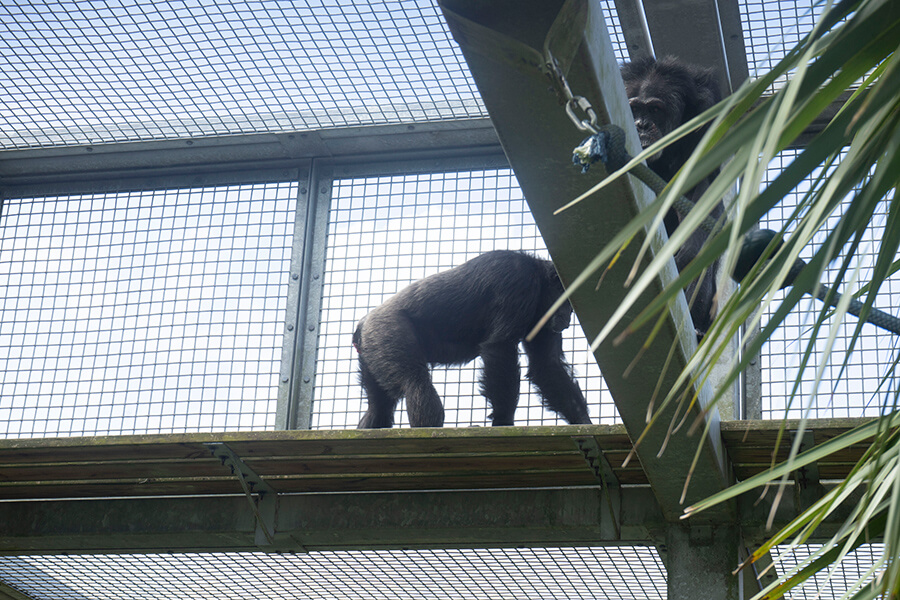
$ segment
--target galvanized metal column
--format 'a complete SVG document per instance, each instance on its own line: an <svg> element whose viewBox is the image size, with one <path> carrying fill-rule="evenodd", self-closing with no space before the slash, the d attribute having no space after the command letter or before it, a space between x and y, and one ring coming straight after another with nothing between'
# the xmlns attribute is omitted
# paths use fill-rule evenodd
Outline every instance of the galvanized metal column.
<svg viewBox="0 0 900 600"><path fill-rule="evenodd" d="M286 315L278 400L276 412L276 429L309 429L311 425L318 328L323 286L328 216L333 185L333 167L312 160L308 173L299 180L297 204Z"/></svg>
<svg viewBox="0 0 900 600"><path fill-rule="evenodd" d="M737 600L741 597L740 588L743 583L743 572L732 576L732 571L739 563L739 548L740 538L738 528L730 525L716 526L693 526L681 524L672 524L668 527L663 557L667 570L667 600Z"/></svg>

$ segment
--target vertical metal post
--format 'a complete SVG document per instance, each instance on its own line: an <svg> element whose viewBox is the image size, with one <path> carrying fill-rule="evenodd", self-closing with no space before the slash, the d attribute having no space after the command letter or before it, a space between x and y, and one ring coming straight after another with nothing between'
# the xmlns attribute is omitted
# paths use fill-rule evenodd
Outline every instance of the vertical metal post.
<svg viewBox="0 0 900 600"><path fill-rule="evenodd" d="M761 376L761 371L760 356L758 355L751 358L747 366L742 373L742 381L743 413L741 418L751 420L755 420L762 419ZM742 335L744 341L752 339L759 334L760 328L757 326L751 329L744 328ZM746 347L746 342L741 345Z"/></svg>
<svg viewBox="0 0 900 600"><path fill-rule="evenodd" d="M664 551L668 578L668 600L694 600L702 598L729 600L738 600L741 596L742 574L732 575L732 571L739 562L740 535L737 527L732 525L716 526L694 526L673 523L668 526Z"/></svg>
<svg viewBox="0 0 900 600"><path fill-rule="evenodd" d="M634 60L655 55L643 4L640 0L615 0L616 13L617 13L627 47L630 60Z"/></svg>
<svg viewBox="0 0 900 600"><path fill-rule="evenodd" d="M311 161L306 176L301 176L299 182L290 274L290 284L287 305L278 402L276 414L276 429L309 429L311 425L316 353L323 280L328 217L333 179L333 168L318 161Z"/></svg>

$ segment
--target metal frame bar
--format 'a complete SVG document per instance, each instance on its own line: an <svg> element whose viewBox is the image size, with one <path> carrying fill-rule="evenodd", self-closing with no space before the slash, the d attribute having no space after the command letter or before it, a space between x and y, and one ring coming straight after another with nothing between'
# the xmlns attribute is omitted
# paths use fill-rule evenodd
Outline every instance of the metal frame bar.
<svg viewBox="0 0 900 600"><path fill-rule="evenodd" d="M297 336L291 361L293 373L290 397L292 417L287 424L287 429L310 429L312 420L313 403L319 323L324 279L328 222L333 186L333 167L329 164L324 164L314 161L310 172L309 187L309 208L306 216L303 258L299 268L292 268L292 273L300 272L300 294L297 313Z"/></svg>
<svg viewBox="0 0 900 600"><path fill-rule="evenodd" d="M310 162L299 176L292 247L290 277L284 327L284 333L275 424L277 430L291 429L296 421L299 398L295 396L296 386L295 382L300 376L294 366L298 345L303 338L299 324L306 321L300 313L301 299L306 294L306 289L301 280L303 268L310 209L312 203L310 190L312 186L312 165Z"/></svg>
<svg viewBox="0 0 900 600"><path fill-rule="evenodd" d="M476 548L510 546L601 545L650 545L650 529L662 519L651 491L645 487L631 487L623 491L622 537L611 538L604 534L613 530L601 491L595 488L534 489L310 494L279 494L274 543L263 547L267 551L292 551L393 548ZM60 552L90 554L105 553L193 551L259 551L256 515L243 495L227 496L4 502L5 519L0 524L0 554L19 555Z"/></svg>
<svg viewBox="0 0 900 600"><path fill-rule="evenodd" d="M616 12L622 27L622 32L625 39L630 59L633 60L654 55L653 43L650 35L643 4L640 0L615 0Z"/></svg>
<svg viewBox="0 0 900 600"><path fill-rule="evenodd" d="M748 72L738 5L737 0L680 0L676 2L661 1L641 2L656 56L674 55L688 62L713 68L719 76L722 92L726 95L738 87L747 78Z"/></svg>
<svg viewBox="0 0 900 600"><path fill-rule="evenodd" d="M276 531L278 496L274 489L258 474L252 469L225 443L216 442L207 444L213 455L221 460L223 466L228 467L238 480L243 490L256 519L255 542L260 546L267 546L273 544Z"/></svg>
<svg viewBox="0 0 900 600"><path fill-rule="evenodd" d="M394 160L495 155L502 153L496 133L487 118L417 124L364 127L279 134L258 134L150 142L136 142L87 147L83 146L6 151L0 152L0 195L6 198L24 198L67 194L184 187L203 185L283 181L292 176L295 169L312 159L328 159L337 163L384 162Z"/></svg>

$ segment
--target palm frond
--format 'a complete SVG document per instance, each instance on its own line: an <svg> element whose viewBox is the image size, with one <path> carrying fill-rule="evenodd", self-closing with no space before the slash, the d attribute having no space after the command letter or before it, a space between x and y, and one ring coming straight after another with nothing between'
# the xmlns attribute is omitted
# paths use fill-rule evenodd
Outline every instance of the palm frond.
<svg viewBox="0 0 900 600"><path fill-rule="evenodd" d="M787 402L813 406L826 361L814 366L814 351L824 354L843 372L862 332L862 320L855 327L844 350L835 349L852 293L834 302L830 292L818 293L826 268L832 273L831 288L853 290L863 300L863 318L871 310L881 287L900 267L897 255L900 244L900 62L897 53L900 36L900 4L891 0L842 1L825 12L815 27L767 74L745 83L735 94L659 142L664 146L691 129L710 124L699 148L654 204L596 256L591 271L575 283L580 285L617 254L639 229L655 222L679 195L719 168L719 175L681 226L632 283L625 301L593 343L594 348L606 339L692 231L729 189L740 188L728 207L729 219L687 268L627 326L625 335L644 333L651 344L660 319L682 288L723 255L727 273L734 269L743 238L769 211L782 207L784 196L801 189L800 200L784 221L781 247L772 247L719 310L719 315L672 390L683 390L687 381L709 382L713 366L725 355L727 344L745 323L759 328L759 334L745 341L741 354L731 359L727 375L720 382L714 398L720 398L808 293L826 300L809 324L808 342L800 358L800 373L813 368L815 375L811 392L803 392L799 374ZM900 426L896 393L892 402L885 400L880 419L799 455L800 435L796 435L787 461L687 509L686 517L761 486L783 484L791 471L863 440L872 440L868 450L848 477L751 555L752 562L779 544L805 543L827 516L850 498L862 497L837 533L801 565L786 572L757 597L778 598L816 573L832 569L854 548L873 537L882 537L884 549L874 568L852 587L847 598L899 597L900 587ZM843 106L770 183L762 185L771 161L791 145L830 105L843 100ZM866 232L887 203L887 215L872 269L863 270L857 258ZM882 388L897 390L896 369L900 356L882 376ZM801 254L807 262L786 292L779 292ZM658 411L673 402L686 402L673 391L654 407ZM766 97L772 84L787 74L788 83ZM652 146L615 176L659 149ZM590 192L577 201L590 201Z"/></svg>

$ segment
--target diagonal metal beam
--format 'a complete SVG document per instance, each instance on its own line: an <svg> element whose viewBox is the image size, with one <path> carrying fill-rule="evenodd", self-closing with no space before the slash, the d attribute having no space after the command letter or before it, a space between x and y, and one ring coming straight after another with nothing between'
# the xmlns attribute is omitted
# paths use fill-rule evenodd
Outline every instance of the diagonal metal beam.
<svg viewBox="0 0 900 600"><path fill-rule="evenodd" d="M648 191L624 179L570 210L554 216L556 209L596 184L605 174L596 168L583 177L571 164L571 151L585 135L574 127L544 71L543 47L547 41L573 93L590 99L601 123L614 122L628 129L628 146L633 153L639 146L599 3L591 0L492 0L441 0L444 15L464 55L536 221L564 282L570 282L585 268L602 246L649 201ZM661 390L671 389L696 341L676 324L689 317L685 301L680 301L653 345L644 352L627 378L623 374L641 351L642 336L634 336L616 347L609 341L594 352L630 436L635 439L643 432L648 405L661 378ZM671 410L637 448L639 457L667 519L678 520L684 507L679 502L695 451L700 444L700 459L685 497L688 504L722 489L727 484L725 461L715 412L710 418L711 434L688 436L683 430L672 436L662 457L657 456L666 439L666 426L672 414ZM633 241L627 253L606 276L599 292L587 285L575 292L571 299L585 332L592 340L625 296L624 282L642 239ZM718 521L733 518L733 506L727 505L700 517ZM675 274L674 261L652 292L659 291ZM662 373L671 345L677 345L676 357L666 372ZM659 244L663 231L648 232ZM706 390L700 390L701 406L706 404ZM688 423L700 415L694 408ZM640 302L650 301L649 293Z"/></svg>

